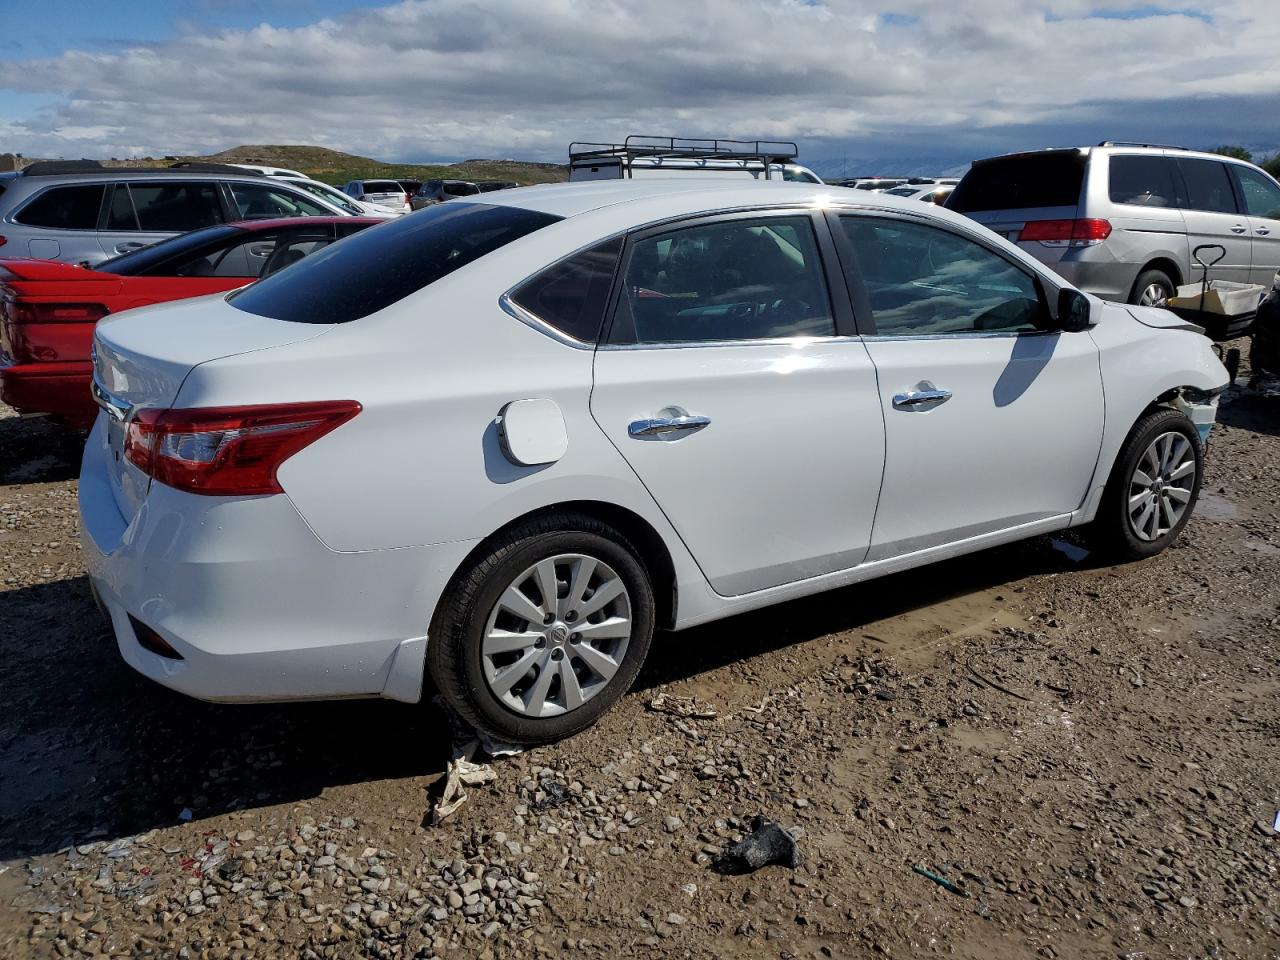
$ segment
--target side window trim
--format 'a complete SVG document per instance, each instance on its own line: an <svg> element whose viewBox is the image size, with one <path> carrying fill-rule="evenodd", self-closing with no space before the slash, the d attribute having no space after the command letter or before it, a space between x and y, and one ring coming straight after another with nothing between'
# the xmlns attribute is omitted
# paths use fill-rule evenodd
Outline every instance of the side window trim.
<svg viewBox="0 0 1280 960"><path fill-rule="evenodd" d="M842 280L839 287L833 287L830 275L831 267L837 267L830 255L835 253L829 228L825 231L820 223L821 213L812 207L798 206L794 207L761 207L684 216L636 227L628 232L615 271L614 279L606 309L606 321L602 328L597 349L677 349L708 346L728 346L782 342L798 339L794 337L749 340L685 341L680 342L647 344L615 343L613 338L618 306L625 283L626 267L636 244L650 237L679 230L741 220L794 217L802 216L808 219L814 232L822 269L821 273L835 325L834 337L853 336L853 316L848 303L848 292ZM842 299L845 313L844 328L841 319ZM831 246L824 247L824 231L826 241Z"/></svg>
<svg viewBox="0 0 1280 960"><path fill-rule="evenodd" d="M846 278L862 336L875 339L900 340L1003 338L1055 335L1058 330L1002 331L965 331L923 334L879 334L868 292L852 245L839 222L843 218L893 220L925 226L973 243L1031 278L1040 299L1041 308L1047 317L1056 320L1052 292L1046 286L1040 272L1031 270L983 238L962 230L953 229L952 225L895 211L866 209L836 208L827 210L827 217L841 257L852 269L846 272Z"/></svg>
<svg viewBox="0 0 1280 960"><path fill-rule="evenodd" d="M543 266L514 284L499 297L499 306L507 314L556 341L576 349L593 351L605 342L612 323L612 312L621 279L621 265L625 259L627 251L627 240L623 232L619 231L581 246L550 263ZM589 342L579 340L520 304L514 298L515 292L532 280L563 263L620 238L624 241L616 259L604 308L604 317L595 340Z"/></svg>

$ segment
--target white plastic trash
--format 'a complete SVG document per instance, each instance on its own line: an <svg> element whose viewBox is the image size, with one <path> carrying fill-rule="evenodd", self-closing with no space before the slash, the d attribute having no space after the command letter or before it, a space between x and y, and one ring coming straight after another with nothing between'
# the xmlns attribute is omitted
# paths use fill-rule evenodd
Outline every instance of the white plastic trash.
<svg viewBox="0 0 1280 960"><path fill-rule="evenodd" d="M1171 307L1198 310L1224 316L1237 316L1255 311L1266 291L1262 285L1220 280L1210 280L1206 291L1202 283L1185 284L1178 287L1176 294L1167 301L1167 306Z"/></svg>

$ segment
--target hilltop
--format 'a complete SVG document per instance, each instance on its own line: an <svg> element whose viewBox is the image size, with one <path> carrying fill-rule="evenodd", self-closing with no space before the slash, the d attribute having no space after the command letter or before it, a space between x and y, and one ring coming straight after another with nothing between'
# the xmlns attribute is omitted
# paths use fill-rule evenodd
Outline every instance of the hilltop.
<svg viewBox="0 0 1280 960"><path fill-rule="evenodd" d="M210 155L171 155L160 158L151 157L102 160L106 166L152 166L180 161L199 161L223 163L248 163L282 167L297 170L317 180L341 186L351 180L383 177L416 179L447 178L478 180L510 180L522 185L567 181L567 167L560 164L513 160L472 159L452 164L388 163L371 158L317 146L303 145L242 145ZM35 158L21 158L17 160L18 167L33 162Z"/></svg>

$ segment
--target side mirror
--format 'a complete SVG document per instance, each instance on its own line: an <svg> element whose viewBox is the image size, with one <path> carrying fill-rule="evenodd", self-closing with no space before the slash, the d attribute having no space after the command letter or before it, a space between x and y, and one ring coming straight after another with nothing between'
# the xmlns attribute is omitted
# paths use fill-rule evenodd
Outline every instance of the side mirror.
<svg viewBox="0 0 1280 960"><path fill-rule="evenodd" d="M1086 330L1093 325L1090 301L1086 295L1074 289L1064 288L1059 292L1057 315L1059 329L1068 332L1080 332Z"/></svg>

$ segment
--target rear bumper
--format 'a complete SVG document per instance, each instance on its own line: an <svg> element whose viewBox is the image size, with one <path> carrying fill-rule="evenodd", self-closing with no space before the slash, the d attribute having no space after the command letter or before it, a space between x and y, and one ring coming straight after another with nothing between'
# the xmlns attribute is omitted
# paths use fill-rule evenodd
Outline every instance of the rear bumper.
<svg viewBox="0 0 1280 960"><path fill-rule="evenodd" d="M1133 289L1140 265L1135 263L1120 262L1104 252L1105 244L1098 247L1069 252L1064 259L1047 265L1078 289L1110 301L1127 302ZM1022 244L1023 248L1035 254L1030 248L1037 244Z"/></svg>
<svg viewBox="0 0 1280 960"><path fill-rule="evenodd" d="M465 543L357 553L337 553L320 543L284 495L236 499L197 496L155 484L133 519L122 516L113 496L97 427L87 443L80 484L83 552L92 585L110 619L122 657L130 666L157 682L191 696L211 701L264 701L380 696L413 702L421 697L427 624L444 585L473 544ZM160 635L182 658L174 660L150 651L139 642L130 615Z"/></svg>
<svg viewBox="0 0 1280 960"><path fill-rule="evenodd" d="M79 426L88 427L98 412L90 391L93 363L86 361L25 364L0 364L0 400L21 413L42 413L59 417Z"/></svg>

